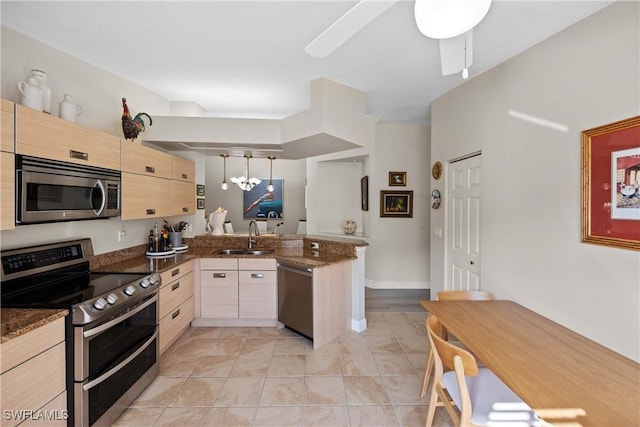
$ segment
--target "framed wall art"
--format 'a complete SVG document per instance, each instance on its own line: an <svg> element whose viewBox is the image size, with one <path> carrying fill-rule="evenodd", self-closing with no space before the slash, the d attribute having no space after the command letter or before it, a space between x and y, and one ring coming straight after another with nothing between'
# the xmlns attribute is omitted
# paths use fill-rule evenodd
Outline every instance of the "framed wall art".
<svg viewBox="0 0 640 427"><path fill-rule="evenodd" d="M243 219L258 219L256 218L266 219L283 218L283 179L272 179L274 187L273 193L266 190L269 183L269 179L261 179L261 183L257 185L249 191L243 191Z"/></svg>
<svg viewBox="0 0 640 427"><path fill-rule="evenodd" d="M635 250L640 250L640 115L632 118L582 131L582 154L581 161L582 183L581 233L582 242Z"/></svg>
<svg viewBox="0 0 640 427"><path fill-rule="evenodd" d="M412 218L413 214L413 191L399 191L381 190L380 197L380 217Z"/></svg>
<svg viewBox="0 0 640 427"><path fill-rule="evenodd" d="M407 173L405 172L389 172L389 186L406 186L407 182Z"/></svg>
<svg viewBox="0 0 640 427"><path fill-rule="evenodd" d="M196 187L196 195L199 196L205 196L205 186L200 184L197 184Z"/></svg>
<svg viewBox="0 0 640 427"><path fill-rule="evenodd" d="M197 209L205 209L205 199L203 198L197 198Z"/></svg>
<svg viewBox="0 0 640 427"><path fill-rule="evenodd" d="M368 211L368 176L364 176L361 180L361 210L366 211Z"/></svg>

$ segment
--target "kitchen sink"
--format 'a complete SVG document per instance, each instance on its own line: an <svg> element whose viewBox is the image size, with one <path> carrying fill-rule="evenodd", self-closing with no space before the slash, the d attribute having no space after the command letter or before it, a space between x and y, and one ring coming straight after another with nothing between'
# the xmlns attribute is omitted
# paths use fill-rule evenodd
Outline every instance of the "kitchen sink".
<svg viewBox="0 0 640 427"><path fill-rule="evenodd" d="M265 249L239 249L233 248L235 249L220 249L214 252L215 255L267 255L272 254L275 250Z"/></svg>

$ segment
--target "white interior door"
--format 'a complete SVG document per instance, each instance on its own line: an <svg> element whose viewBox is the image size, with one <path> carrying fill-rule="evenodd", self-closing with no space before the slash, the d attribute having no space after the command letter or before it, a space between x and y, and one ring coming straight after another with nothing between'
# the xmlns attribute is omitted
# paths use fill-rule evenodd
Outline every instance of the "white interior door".
<svg viewBox="0 0 640 427"><path fill-rule="evenodd" d="M447 256L448 264L447 290L480 290L480 197L481 183L480 179L481 163L480 154L450 163L448 169L448 235Z"/></svg>

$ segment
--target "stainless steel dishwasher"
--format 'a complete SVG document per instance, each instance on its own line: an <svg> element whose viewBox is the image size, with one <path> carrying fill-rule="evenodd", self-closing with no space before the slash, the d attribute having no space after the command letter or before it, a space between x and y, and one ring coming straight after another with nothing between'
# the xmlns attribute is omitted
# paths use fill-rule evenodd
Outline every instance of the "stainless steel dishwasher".
<svg viewBox="0 0 640 427"><path fill-rule="evenodd" d="M288 328L312 340L313 340L313 274L310 268L304 269L279 263L277 266L278 276L278 321L282 323Z"/></svg>

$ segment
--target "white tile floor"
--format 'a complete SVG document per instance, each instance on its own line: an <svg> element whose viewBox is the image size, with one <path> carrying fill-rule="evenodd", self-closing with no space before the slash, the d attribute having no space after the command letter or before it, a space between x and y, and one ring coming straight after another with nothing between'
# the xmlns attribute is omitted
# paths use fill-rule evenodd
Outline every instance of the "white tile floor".
<svg viewBox="0 0 640 427"><path fill-rule="evenodd" d="M428 342L424 325L426 312L373 312L367 314L368 329L360 334L351 332L314 351L309 341L288 331L271 328L190 328L161 358L159 376L117 420L115 426L367 426L425 426L428 398L420 399L419 394ZM446 413L438 409L434 426L452 426Z"/></svg>

